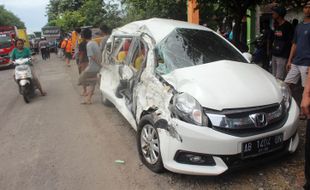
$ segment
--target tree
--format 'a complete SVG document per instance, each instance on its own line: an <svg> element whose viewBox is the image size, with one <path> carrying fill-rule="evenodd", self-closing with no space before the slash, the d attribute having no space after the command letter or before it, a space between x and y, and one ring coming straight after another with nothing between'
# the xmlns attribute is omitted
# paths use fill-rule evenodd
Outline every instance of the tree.
<svg viewBox="0 0 310 190"><path fill-rule="evenodd" d="M211 10L210 9L205 9L213 6L211 5L218 5L212 9L211 13L215 13L214 14L215 17L219 17L219 15L226 17L231 17L233 21L234 19L235 24L233 30L233 40L236 44L236 45L240 44L245 43L245 38L242 37L246 36L242 30L242 26L244 25L243 19L244 21L247 16L247 10L255 9L256 6L259 5L271 3L277 3L287 7L302 7L302 6L305 1L303 0L283 0L279 1L273 0L197 0L198 2L198 6L197 8L201 9L202 14ZM207 16L212 17L210 14Z"/></svg>
<svg viewBox="0 0 310 190"><path fill-rule="evenodd" d="M104 8L105 3L101 0L88 0L83 4L79 10L80 13L86 18L85 23L86 25L90 25L99 26L102 21L106 13L106 11Z"/></svg>
<svg viewBox="0 0 310 190"><path fill-rule="evenodd" d="M155 17L165 18L169 18L179 20L186 20L187 18L187 0L146 0L148 1L142 0L125 0L121 3L124 7L125 15L125 22L129 22L131 21L145 19Z"/></svg>
<svg viewBox="0 0 310 190"><path fill-rule="evenodd" d="M53 21L54 25L59 27L64 31L69 31L75 28L75 27L84 25L86 18L82 15L81 15L79 11L66 11L57 19Z"/></svg>
<svg viewBox="0 0 310 190"><path fill-rule="evenodd" d="M11 12L7 10L6 10L4 6L0 5L0 26L16 26L18 28L25 28L25 24L15 15Z"/></svg>
<svg viewBox="0 0 310 190"><path fill-rule="evenodd" d="M106 4L103 0L51 0L47 7L48 25L53 26L58 26L64 31L69 31L79 26L93 26L98 27L104 21L109 27L115 27L119 26L120 22L120 12L115 4L110 1Z"/></svg>

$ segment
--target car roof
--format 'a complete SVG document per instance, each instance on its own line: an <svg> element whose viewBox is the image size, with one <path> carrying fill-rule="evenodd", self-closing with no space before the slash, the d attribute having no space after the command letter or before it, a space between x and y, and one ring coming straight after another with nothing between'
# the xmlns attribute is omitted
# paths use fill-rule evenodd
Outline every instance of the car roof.
<svg viewBox="0 0 310 190"><path fill-rule="evenodd" d="M134 34L145 33L149 34L158 44L161 41L168 35L177 28L197 29L200 30L211 31L211 30L203 26L198 25L189 23L188 22L180 21L169 19L156 18L152 18L152 19L143 20L132 22L123 26L119 28L114 29L112 35L129 35Z"/></svg>

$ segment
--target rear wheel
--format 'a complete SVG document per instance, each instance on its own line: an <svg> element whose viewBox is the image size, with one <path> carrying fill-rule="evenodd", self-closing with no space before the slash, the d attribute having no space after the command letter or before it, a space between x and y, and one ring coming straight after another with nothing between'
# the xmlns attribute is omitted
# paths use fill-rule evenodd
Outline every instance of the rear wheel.
<svg viewBox="0 0 310 190"><path fill-rule="evenodd" d="M29 103L30 101L30 96L29 89L30 91L29 87L31 86L23 86L21 87L20 88L20 92L22 95L25 102L25 103Z"/></svg>
<svg viewBox="0 0 310 190"><path fill-rule="evenodd" d="M152 119L149 115L145 115L147 116L142 117L139 127L137 137L137 141L139 156L141 160L148 168L154 172L159 173L163 172L165 171L162 160L160 148L160 141L157 129L154 126Z"/></svg>

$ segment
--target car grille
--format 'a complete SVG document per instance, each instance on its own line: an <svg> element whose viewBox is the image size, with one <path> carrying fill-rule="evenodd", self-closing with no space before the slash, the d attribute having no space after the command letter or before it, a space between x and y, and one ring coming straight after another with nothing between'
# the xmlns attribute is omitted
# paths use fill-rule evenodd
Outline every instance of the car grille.
<svg viewBox="0 0 310 190"><path fill-rule="evenodd" d="M278 104L279 103L265 106L251 108L233 109L226 110L220 111L215 111L207 109L203 109L205 113L208 117L213 129L219 131L236 136L249 136L267 132L280 128L283 126L287 119L287 114L284 103ZM266 121L263 126L258 126L253 119L256 115L256 114L260 114L265 116Z"/></svg>

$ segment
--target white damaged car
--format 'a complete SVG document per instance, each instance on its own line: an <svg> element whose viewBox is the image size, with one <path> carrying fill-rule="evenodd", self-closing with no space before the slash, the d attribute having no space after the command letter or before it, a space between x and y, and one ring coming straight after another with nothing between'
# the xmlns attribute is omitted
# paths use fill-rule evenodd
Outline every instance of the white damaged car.
<svg viewBox="0 0 310 190"><path fill-rule="evenodd" d="M137 145L140 158L145 165L154 172L161 172L165 169L179 173L197 175L218 175L234 168L264 161L273 160L286 154L295 152L299 143L299 138L296 125L299 113L299 109L287 86L256 65L250 64L247 55L240 52L223 38L211 30L201 26L179 21L155 18L147 20L132 22L113 31L106 45L103 55L103 67L101 71L100 90L102 94L102 102L107 105L114 105L137 132Z"/></svg>

